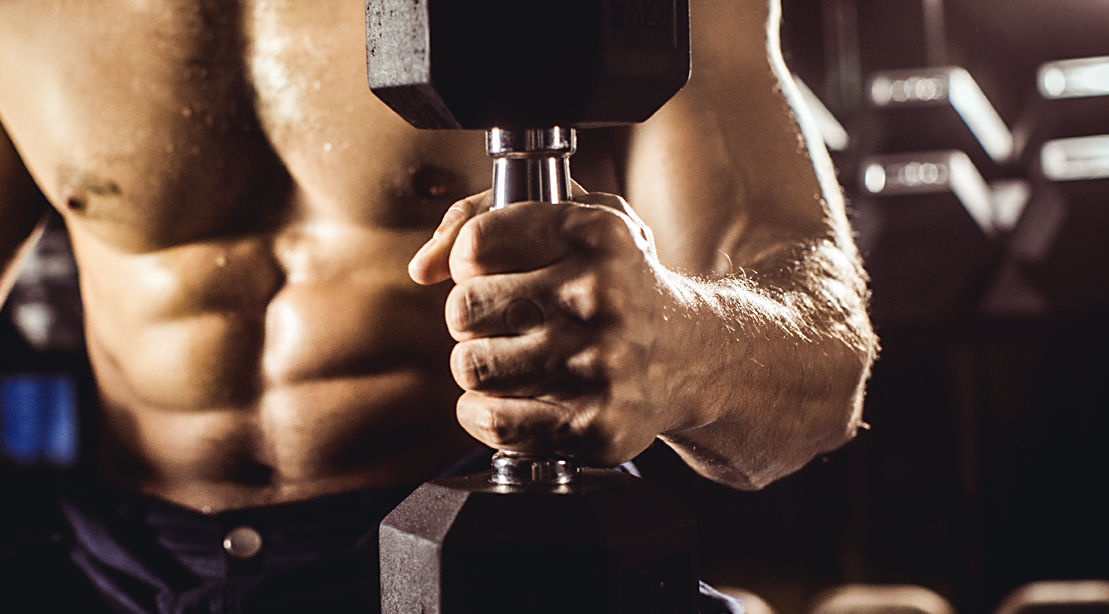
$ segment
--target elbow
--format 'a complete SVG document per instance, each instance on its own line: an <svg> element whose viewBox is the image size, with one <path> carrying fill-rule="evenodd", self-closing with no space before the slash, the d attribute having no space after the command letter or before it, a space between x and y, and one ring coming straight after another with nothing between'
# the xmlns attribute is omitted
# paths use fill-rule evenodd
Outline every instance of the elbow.
<svg viewBox="0 0 1109 614"><path fill-rule="evenodd" d="M839 351L834 353L833 363L827 376L825 393L814 409L822 415L823 419L817 418L811 422L820 425L818 431L811 434L815 445L809 460L817 455L838 449L854 439L860 428L868 428L862 418L866 386L869 380L872 365L879 349L877 339L867 324L863 331L859 331L850 342L838 340Z"/></svg>
<svg viewBox="0 0 1109 614"><path fill-rule="evenodd" d="M752 394L726 412L727 419L684 432L671 432L659 436L691 467L703 477L739 490L757 491L799 470L817 456L838 449L854 438L859 428L867 428L862 419L863 399L872 364L878 351L878 343L863 315L865 327L854 328L854 335L826 335L795 346L798 351L788 363L794 368L776 371L789 376L764 383L760 393Z"/></svg>
<svg viewBox="0 0 1109 614"><path fill-rule="evenodd" d="M877 352L877 340L869 331L865 343L847 343L837 339L826 352L821 352L823 365L810 374L808 382L800 384L804 392L779 398L777 419L766 422L778 425L764 432L761 457L763 462L750 463L742 473L728 481L736 487L745 490L758 490L773 482L799 470L818 456L839 449L855 438L859 428L869 428L863 421L863 404L871 367Z"/></svg>

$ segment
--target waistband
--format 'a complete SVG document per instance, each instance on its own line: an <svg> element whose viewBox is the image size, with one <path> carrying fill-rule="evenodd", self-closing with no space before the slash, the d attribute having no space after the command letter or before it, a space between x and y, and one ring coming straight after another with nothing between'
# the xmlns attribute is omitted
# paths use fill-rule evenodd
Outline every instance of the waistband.
<svg viewBox="0 0 1109 614"><path fill-rule="evenodd" d="M378 523L419 484L412 484L360 490L295 502L206 514L155 498L125 493L102 484L86 483L68 488L60 504L75 533L73 559L100 590L122 611L194 611L175 602L202 598L209 606L222 599L244 600L252 595L280 594L296 585L308 583L319 586L373 582L367 590L376 594ZM491 450L477 449L439 477L463 474L487 468ZM245 558L224 543L245 532L260 540L260 547Z"/></svg>

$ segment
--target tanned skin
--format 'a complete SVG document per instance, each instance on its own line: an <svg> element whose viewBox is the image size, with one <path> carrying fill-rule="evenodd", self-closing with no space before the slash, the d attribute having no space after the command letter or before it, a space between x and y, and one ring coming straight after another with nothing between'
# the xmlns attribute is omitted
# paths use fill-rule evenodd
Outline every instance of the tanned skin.
<svg viewBox="0 0 1109 614"><path fill-rule="evenodd" d="M849 440L860 423L862 389L876 347L865 312L865 286L829 161L802 113L800 130L787 102L797 100L777 51L777 7L762 0L692 0L693 78L687 87L648 123L628 129L584 133L573 163L581 204L522 204L486 213L491 169L480 132L417 132L376 100L365 85L363 0L329 2L178 0L0 0L0 248L6 292L46 207L34 184L66 221L79 267L89 352L100 392L101 475L116 485L200 510L217 511L291 501L359 488L424 481L480 442L502 449L573 454L603 465L629 460L659 436L704 476L741 488L758 488Z"/></svg>

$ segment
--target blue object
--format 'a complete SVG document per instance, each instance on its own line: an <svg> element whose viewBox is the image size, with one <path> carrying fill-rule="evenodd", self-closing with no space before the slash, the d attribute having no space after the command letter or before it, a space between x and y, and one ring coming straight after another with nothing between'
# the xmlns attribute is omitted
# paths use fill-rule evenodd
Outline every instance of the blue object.
<svg viewBox="0 0 1109 614"><path fill-rule="evenodd" d="M78 455L78 412L75 385L70 377L63 375L17 375L0 378L0 453L21 464L47 463L68 468L76 463Z"/></svg>

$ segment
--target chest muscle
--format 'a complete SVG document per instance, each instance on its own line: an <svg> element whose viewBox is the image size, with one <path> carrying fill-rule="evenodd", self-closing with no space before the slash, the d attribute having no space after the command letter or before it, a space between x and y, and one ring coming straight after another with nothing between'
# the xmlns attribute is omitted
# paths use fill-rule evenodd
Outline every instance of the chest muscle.
<svg viewBox="0 0 1109 614"><path fill-rule="evenodd" d="M356 0L315 3L258 0L251 2L161 0L85 2L8 0L0 4L0 116L37 181L54 203L101 238L125 251L144 251L216 237L263 231L310 217L388 228L433 226L450 202L487 185L490 170L479 134L418 132L407 126L374 98L365 83L363 2Z"/></svg>

